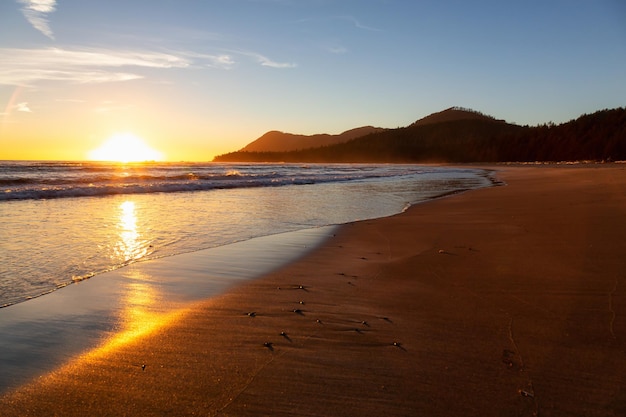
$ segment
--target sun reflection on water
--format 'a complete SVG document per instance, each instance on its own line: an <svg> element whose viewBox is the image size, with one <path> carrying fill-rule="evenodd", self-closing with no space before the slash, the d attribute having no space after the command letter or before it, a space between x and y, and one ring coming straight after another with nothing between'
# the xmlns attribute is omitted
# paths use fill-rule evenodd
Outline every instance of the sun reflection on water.
<svg viewBox="0 0 626 417"><path fill-rule="evenodd" d="M120 204L120 217L118 225L119 229L120 240L115 247L115 255L125 261L130 261L142 258L148 254L148 246L141 239L141 235L138 229L135 202L128 200Z"/></svg>
<svg viewBox="0 0 626 417"><path fill-rule="evenodd" d="M158 280L152 275L143 271L141 267L134 265L129 265L119 271L125 279L119 293L119 308L117 315L115 330L100 346L81 356L78 360L93 360L112 353L121 347L148 335L179 318L186 310L175 304L164 299L159 287ZM130 263L148 255L150 247L142 236L140 225L142 224L135 201L127 200L117 206L117 241L114 247L114 256L126 263Z"/></svg>

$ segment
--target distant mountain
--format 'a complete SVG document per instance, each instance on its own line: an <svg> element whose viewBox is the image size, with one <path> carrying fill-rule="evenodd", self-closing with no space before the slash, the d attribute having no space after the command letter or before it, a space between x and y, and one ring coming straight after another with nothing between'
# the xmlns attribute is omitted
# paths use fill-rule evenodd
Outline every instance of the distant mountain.
<svg viewBox="0 0 626 417"><path fill-rule="evenodd" d="M365 126L346 131L338 135L323 134L307 135L303 135L279 132L280 131L270 131L241 149L241 152L284 152L308 149L316 147L332 145L349 141L355 138L382 131L386 129L369 126Z"/></svg>
<svg viewBox="0 0 626 417"><path fill-rule="evenodd" d="M431 114L413 123L411 126L419 126L429 124L443 123L448 122L464 120L478 120L487 121L504 122L504 120L498 120L475 110L459 107L452 107L445 110Z"/></svg>
<svg viewBox="0 0 626 417"><path fill-rule="evenodd" d="M626 108L601 110L558 125L550 123L533 127L510 124L473 110L454 107L430 115L406 127L394 129L385 129L336 144L294 151L276 152L262 152L240 151L215 157L215 161L282 162L362 162L407 163L446 162L455 163L480 162L509 162L603 160L626 160Z"/></svg>

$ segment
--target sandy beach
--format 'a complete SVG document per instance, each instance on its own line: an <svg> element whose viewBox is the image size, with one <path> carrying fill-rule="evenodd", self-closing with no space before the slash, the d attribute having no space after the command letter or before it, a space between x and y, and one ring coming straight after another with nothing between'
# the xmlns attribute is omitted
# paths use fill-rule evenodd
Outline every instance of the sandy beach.
<svg viewBox="0 0 626 417"><path fill-rule="evenodd" d="M328 241L296 262L260 278L236 286L227 293L162 316L149 332L115 338L99 349L79 357L54 372L1 397L0 414L8 416L419 416L626 416L626 238L626 166L609 165L493 167L506 186L477 190L420 204L397 216L343 225Z"/></svg>

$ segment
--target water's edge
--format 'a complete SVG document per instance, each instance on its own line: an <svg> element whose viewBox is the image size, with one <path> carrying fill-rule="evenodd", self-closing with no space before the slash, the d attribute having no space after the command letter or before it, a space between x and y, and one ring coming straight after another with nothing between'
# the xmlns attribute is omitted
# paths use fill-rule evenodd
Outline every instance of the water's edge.
<svg viewBox="0 0 626 417"><path fill-rule="evenodd" d="M75 278L71 281L63 283L53 288L48 289L38 294L34 294L19 300L13 301L0 305L0 311L6 308L31 301L38 298L49 295L74 284L93 279L94 278L126 267L134 264L148 262L168 257L176 257L187 253L200 252L234 244L242 242L247 240L265 237L271 235L262 235L239 241L225 243L221 245L200 248L190 251L185 251L153 257L153 256L142 259L134 260L103 270L86 274ZM426 199L415 202L409 203L397 214L405 211L411 207L424 202L472 190L477 188L470 188L466 189L459 189L438 194ZM495 171L490 169L482 168L470 168L490 182L491 186L503 185L495 176ZM316 226L314 227L305 227L298 230L304 230L322 226ZM289 232L279 232L276 234L291 233ZM330 224L326 226L337 225L335 224ZM461 169L467 169L466 166Z"/></svg>
<svg viewBox="0 0 626 417"><path fill-rule="evenodd" d="M0 394L53 370L82 352L93 349L129 325L127 317L139 311L148 312L157 320L159 314L181 308L192 302L217 296L242 281L257 278L299 259L331 237L338 225L329 225L252 238L235 243L133 263L114 270L95 275L90 279L77 282L41 296L0 309L0 358ZM458 194L469 190L459 190L441 194L407 206L402 212L421 203ZM490 181L491 187L501 185L492 170L478 169Z"/></svg>
<svg viewBox="0 0 626 417"><path fill-rule="evenodd" d="M129 265L48 294L25 302L15 304L0 311L0 393L53 370L77 355L100 345L117 333L137 324L129 322L139 312L145 321L158 321L161 315L186 306L191 302L214 297L243 281L258 277L297 260L332 236L336 226L325 226L256 238L232 244Z"/></svg>

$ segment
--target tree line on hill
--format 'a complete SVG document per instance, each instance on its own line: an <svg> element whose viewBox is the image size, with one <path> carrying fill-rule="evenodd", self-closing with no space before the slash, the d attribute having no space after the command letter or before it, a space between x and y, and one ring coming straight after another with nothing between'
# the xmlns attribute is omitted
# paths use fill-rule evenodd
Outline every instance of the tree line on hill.
<svg viewBox="0 0 626 417"><path fill-rule="evenodd" d="M586 160L599 161L626 160L626 108L607 109L583 115L576 119L559 125L551 123L532 127L515 125L466 109L452 108L416 122L406 127L380 131L337 144L286 152L253 152L239 151L217 156L213 161L222 162L318 162L415 163L442 162L459 163L482 162L526 162L575 161Z"/></svg>

